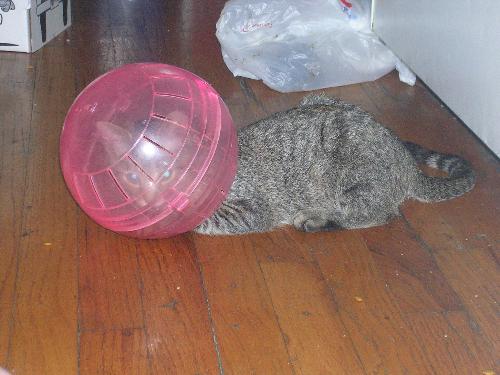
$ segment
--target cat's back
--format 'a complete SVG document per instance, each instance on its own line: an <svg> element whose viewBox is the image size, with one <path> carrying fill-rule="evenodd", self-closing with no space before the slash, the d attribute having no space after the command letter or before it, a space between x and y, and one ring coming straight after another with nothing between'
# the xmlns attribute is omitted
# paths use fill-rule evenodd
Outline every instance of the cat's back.
<svg viewBox="0 0 500 375"><path fill-rule="evenodd" d="M345 184L358 179L372 178L389 186L395 180L392 176L403 176L411 156L406 153L400 141L387 129L378 123L367 113L356 106L335 101L331 103L312 103L274 114L238 131L239 153L239 163L237 175L231 191L231 198L238 198L251 196L266 199L276 207L280 208L296 205L296 210L304 202L314 202L326 199L331 195L346 188Z"/></svg>
<svg viewBox="0 0 500 375"><path fill-rule="evenodd" d="M374 121L370 115L356 106L338 101L327 103L318 103L303 105L281 112L276 113L240 130L238 134L240 149L243 155L250 152L254 157L258 153L269 156L274 152L282 156L290 156L294 153L313 153L317 156L322 151L333 152L341 147L346 148L355 147L357 143L364 147L371 141L375 141L379 138L390 135L389 131Z"/></svg>

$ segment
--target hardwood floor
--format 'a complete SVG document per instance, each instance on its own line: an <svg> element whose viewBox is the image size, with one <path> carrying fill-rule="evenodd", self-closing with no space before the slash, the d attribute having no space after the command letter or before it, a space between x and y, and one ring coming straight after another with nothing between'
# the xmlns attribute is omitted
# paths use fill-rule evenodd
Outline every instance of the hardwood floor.
<svg viewBox="0 0 500 375"><path fill-rule="evenodd" d="M142 241L121 237L98 226L81 212L66 190L59 167L58 140L65 113L79 91L100 74L119 65L139 61L156 61L177 65L203 77L220 92L239 127L298 103L304 93L280 94L255 81L233 77L224 64L213 32L224 2L91 0L73 2L74 26L33 55L0 52L0 365L17 375L183 374L261 374L265 375L382 374L499 374L499 331L500 170L498 160L419 82L413 88L400 83L395 72L375 82L332 89L328 93L360 105L404 138L444 152L457 153L470 160L479 175L476 188L464 197L437 204L406 203L402 217L387 226L366 230L306 234L286 229L267 234L209 238L191 233L168 240Z"/></svg>

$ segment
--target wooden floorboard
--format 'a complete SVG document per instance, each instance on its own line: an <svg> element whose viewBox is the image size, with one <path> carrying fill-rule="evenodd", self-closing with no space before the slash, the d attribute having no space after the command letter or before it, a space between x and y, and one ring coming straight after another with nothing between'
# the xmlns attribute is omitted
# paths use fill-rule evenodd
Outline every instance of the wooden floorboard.
<svg viewBox="0 0 500 375"><path fill-rule="evenodd" d="M79 261L79 331L84 331L143 328L144 323L141 299L141 292L139 268L137 261L135 242L111 232L104 232L97 225L86 218L81 218L80 223L83 227L79 234L80 238Z"/></svg>
<svg viewBox="0 0 500 375"><path fill-rule="evenodd" d="M286 344L265 279L253 250L251 241L243 241L235 237L219 237L207 238L196 234L194 241L206 286L214 328L220 348L220 355L225 373L238 374L248 373L293 374Z"/></svg>
<svg viewBox="0 0 500 375"><path fill-rule="evenodd" d="M27 163L19 165L17 175L26 177L22 184L10 189L12 195L24 194L21 203L11 215L22 215L21 228L16 231L17 242L14 247L17 258L14 295L11 304L9 340L6 364L18 373L75 373L77 368L77 239L75 230L77 214L76 206L68 196L65 186L60 184L61 176L58 160L59 133L54 125L62 122L65 114L62 108L72 100L67 97L75 94L73 83L73 70L71 64L65 64L67 53L65 49L48 47L41 54L34 65L33 90L30 113L24 121L13 126L29 126L18 141L25 142L25 147L20 155L28 155ZM9 165L13 160L6 159L5 164ZM49 68L57 65L57 70Z"/></svg>
<svg viewBox="0 0 500 375"><path fill-rule="evenodd" d="M24 232L22 226L24 207L24 189L18 187L26 186L26 173L29 157L28 150L31 113L33 104L33 69L27 70L30 63L26 60L18 59L16 55L9 55L5 62L13 69L8 72L0 68L0 74L2 85L0 92L0 102L8 104L2 106L0 113L0 172L0 227L3 231L0 240L0 363L6 363L10 349L10 339L13 323L12 317L16 294L17 271L19 266L20 242Z"/></svg>
<svg viewBox="0 0 500 375"><path fill-rule="evenodd" d="M362 231L345 231L334 235L322 233L307 235L296 232L291 232L300 244L308 248L322 272L332 295L339 306L339 314L346 331L345 335L351 338L367 374L385 373L394 374L412 373L421 374L429 373L428 365L420 344L414 337L413 333L391 291L392 286L377 265L376 259L377 255L369 249L362 235Z"/></svg>
<svg viewBox="0 0 500 375"><path fill-rule="evenodd" d="M106 374L254 375L393 374L500 374L499 308L500 204L500 166L497 158L418 80L414 88L401 83L394 72L374 82L329 89L327 93L359 105L404 138L443 152L460 154L471 162L478 176L475 190L458 199L434 204L407 202L402 208L402 216L386 226L365 230L305 234L286 228L269 233L235 237L206 237L192 232L172 239L145 241L127 238L105 230L86 217L70 197L61 175L58 157L59 135L66 111L79 91L99 75L122 64L144 61L156 61L177 65L198 74L215 87L228 106L238 128L297 104L305 93L282 94L271 90L258 81L234 77L224 64L214 28L225 1L195 2L95 0L73 3L74 25L35 54L0 53L0 365L17 375Z"/></svg>
<svg viewBox="0 0 500 375"><path fill-rule="evenodd" d="M363 373L364 369L356 349L353 344L339 313L338 308L322 273L309 252L284 231L279 231L272 234L254 235L254 249L265 277L286 342L292 363L297 369L297 373L307 373L316 374L327 373L334 369L339 373Z"/></svg>
<svg viewBox="0 0 500 375"><path fill-rule="evenodd" d="M124 374L132 374L137 375L150 374L150 370L147 352L147 344L145 334L143 328L137 329L121 329L102 331L87 331L81 334L80 342L79 373L87 375Z"/></svg>
<svg viewBox="0 0 500 375"><path fill-rule="evenodd" d="M220 369L219 349L215 332L212 325L211 317L199 265L189 235L166 241L151 241L137 246L137 256L141 273L142 299L148 351L153 374L218 374Z"/></svg>

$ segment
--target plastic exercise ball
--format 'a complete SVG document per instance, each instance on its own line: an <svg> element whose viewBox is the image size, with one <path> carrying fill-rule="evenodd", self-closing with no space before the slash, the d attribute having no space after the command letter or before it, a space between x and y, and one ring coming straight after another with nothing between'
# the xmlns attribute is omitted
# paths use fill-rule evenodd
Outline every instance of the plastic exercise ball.
<svg viewBox="0 0 500 375"><path fill-rule="evenodd" d="M70 108L65 120L60 141L60 160L65 181L72 195L79 205L91 218L104 227L128 236L143 238L164 238L191 230L212 214L224 199L234 179L237 165L237 137L229 111L216 91L198 76L177 67L152 63L142 63L123 66L99 77L82 91Z"/></svg>

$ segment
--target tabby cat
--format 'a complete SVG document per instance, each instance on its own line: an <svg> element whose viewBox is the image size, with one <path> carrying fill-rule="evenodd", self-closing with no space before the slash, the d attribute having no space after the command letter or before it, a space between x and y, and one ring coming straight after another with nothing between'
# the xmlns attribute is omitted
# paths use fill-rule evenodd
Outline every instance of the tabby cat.
<svg viewBox="0 0 500 375"><path fill-rule="evenodd" d="M226 199L215 213L196 228L196 232L213 235L218 234L236 234L270 231L278 226L291 225L300 230L310 232L339 229L364 228L382 225L399 214L399 206L405 199L414 199L424 202L437 202L460 196L473 188L475 181L475 175L468 162L456 156L440 154L412 143L399 140L392 132L378 123L368 114L356 106L322 95L313 95L304 98L298 107L278 113L240 130L238 134L239 152L239 164L236 178ZM448 172L448 177L427 177L418 167L419 163Z"/></svg>

